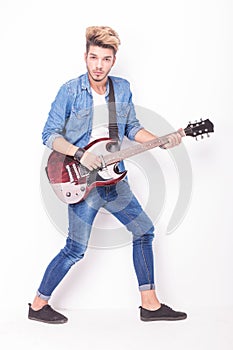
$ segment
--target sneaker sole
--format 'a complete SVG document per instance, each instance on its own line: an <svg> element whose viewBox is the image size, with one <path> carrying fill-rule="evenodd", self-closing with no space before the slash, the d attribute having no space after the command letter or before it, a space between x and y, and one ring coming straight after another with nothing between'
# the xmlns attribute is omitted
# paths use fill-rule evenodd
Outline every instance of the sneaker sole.
<svg viewBox="0 0 233 350"><path fill-rule="evenodd" d="M53 324L63 324L67 322L69 320L62 320L52 321L48 321L32 317L28 317L28 319L44 323Z"/></svg>
<svg viewBox="0 0 233 350"><path fill-rule="evenodd" d="M141 321L149 322L150 321L170 321L183 320L187 318L187 316L181 316L179 317L160 317L148 318L140 317Z"/></svg>

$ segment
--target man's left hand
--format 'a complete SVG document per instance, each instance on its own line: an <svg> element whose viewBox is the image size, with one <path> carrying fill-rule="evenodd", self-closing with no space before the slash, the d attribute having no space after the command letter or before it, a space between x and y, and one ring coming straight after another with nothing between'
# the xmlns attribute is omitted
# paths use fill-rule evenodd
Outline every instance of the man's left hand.
<svg viewBox="0 0 233 350"><path fill-rule="evenodd" d="M185 136L184 130L181 128L176 132L167 136L168 141L169 142L161 146L161 148L166 149L174 147L180 144L182 140L182 136Z"/></svg>

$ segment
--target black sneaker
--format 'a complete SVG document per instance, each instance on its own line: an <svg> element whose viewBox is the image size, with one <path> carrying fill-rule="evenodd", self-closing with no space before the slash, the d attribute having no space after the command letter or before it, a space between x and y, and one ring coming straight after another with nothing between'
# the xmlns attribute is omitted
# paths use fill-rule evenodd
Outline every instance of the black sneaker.
<svg viewBox="0 0 233 350"><path fill-rule="evenodd" d="M168 306L164 304L161 304L161 307L158 309L154 311L148 310L140 306L140 319L143 321L158 321L162 320L169 321L182 320L187 318L187 314L183 312L181 312L175 311Z"/></svg>
<svg viewBox="0 0 233 350"><path fill-rule="evenodd" d="M31 304L29 302L29 308L28 317L31 321L32 320L53 324L62 324L67 322L68 320L65 316L59 313L52 309L53 308L49 305L46 305L40 309L41 310L36 311L31 308Z"/></svg>

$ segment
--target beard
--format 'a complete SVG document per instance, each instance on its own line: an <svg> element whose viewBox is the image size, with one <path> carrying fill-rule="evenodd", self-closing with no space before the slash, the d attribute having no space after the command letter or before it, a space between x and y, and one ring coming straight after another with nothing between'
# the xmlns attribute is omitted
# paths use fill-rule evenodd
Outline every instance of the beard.
<svg viewBox="0 0 233 350"><path fill-rule="evenodd" d="M87 70L89 75L93 81L97 82L101 82L101 81L105 80L109 73L111 69L109 69L105 74L101 74L98 78L98 74L96 74L92 73L88 67L87 66Z"/></svg>

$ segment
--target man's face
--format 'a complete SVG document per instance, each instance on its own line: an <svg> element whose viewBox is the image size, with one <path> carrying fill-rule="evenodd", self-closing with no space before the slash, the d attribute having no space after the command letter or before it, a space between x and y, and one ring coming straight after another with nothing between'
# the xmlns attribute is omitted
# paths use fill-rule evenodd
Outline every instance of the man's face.
<svg viewBox="0 0 233 350"><path fill-rule="evenodd" d="M115 62L115 58L114 54L113 49L108 48L104 48L96 46L90 46L89 51L88 53L85 53L85 60L87 68L90 78L94 80L96 82L100 82L104 80L106 78Z"/></svg>

